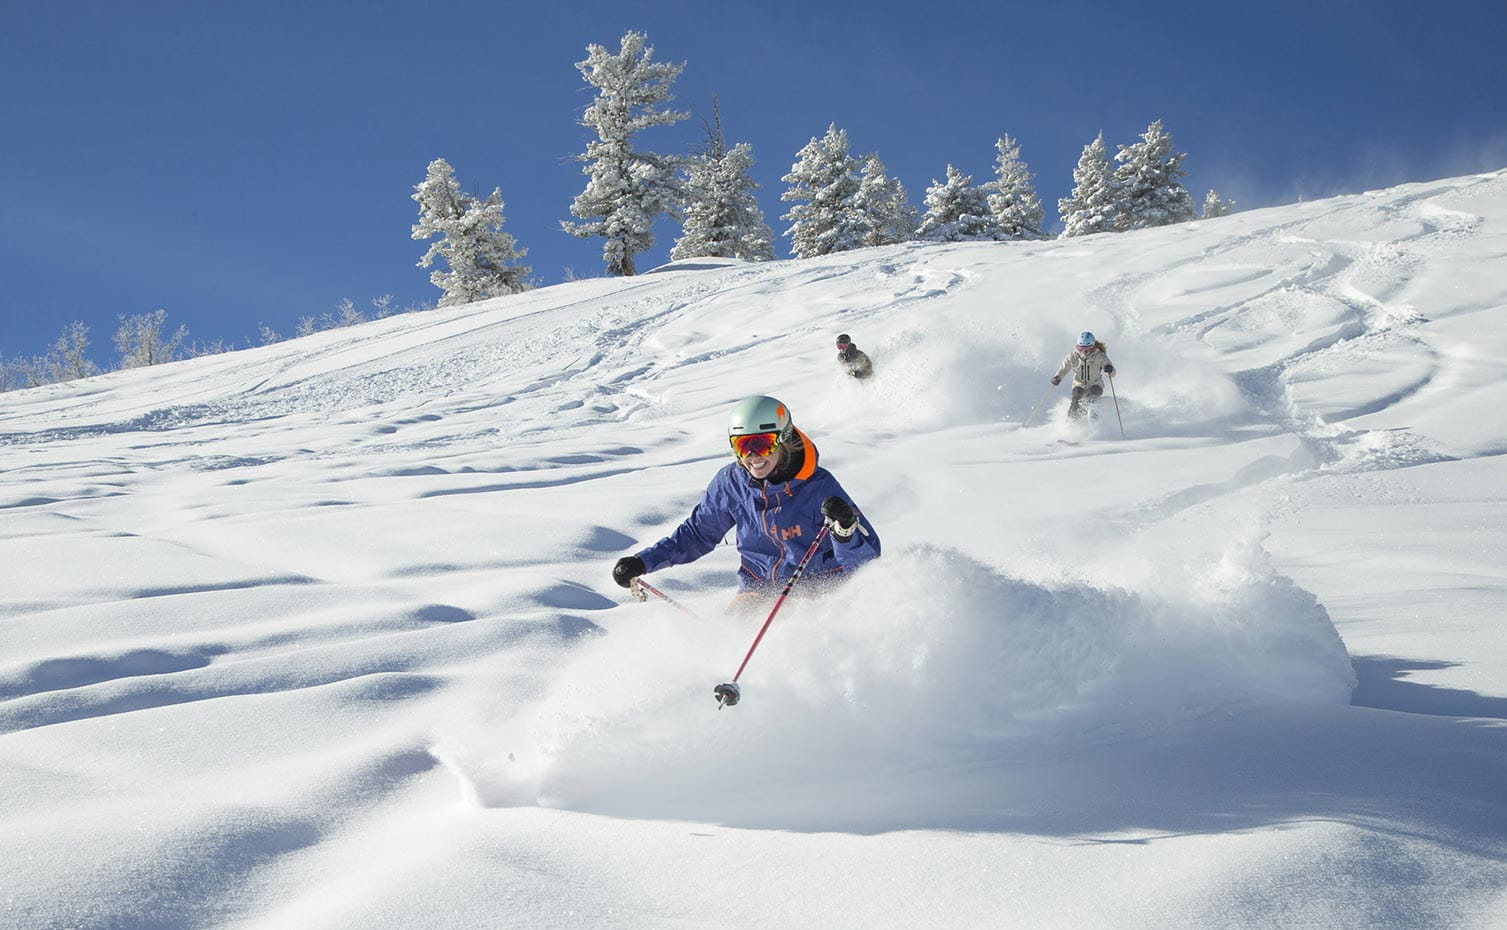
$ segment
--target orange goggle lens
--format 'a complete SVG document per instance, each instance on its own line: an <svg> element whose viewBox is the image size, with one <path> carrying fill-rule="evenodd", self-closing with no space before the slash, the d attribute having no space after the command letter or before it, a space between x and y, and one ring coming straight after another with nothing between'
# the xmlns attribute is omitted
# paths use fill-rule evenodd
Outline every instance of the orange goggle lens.
<svg viewBox="0 0 1507 930"><path fill-rule="evenodd" d="M779 445L779 433L758 433L730 437L730 443L737 457L741 459L751 456L766 457L772 454Z"/></svg>

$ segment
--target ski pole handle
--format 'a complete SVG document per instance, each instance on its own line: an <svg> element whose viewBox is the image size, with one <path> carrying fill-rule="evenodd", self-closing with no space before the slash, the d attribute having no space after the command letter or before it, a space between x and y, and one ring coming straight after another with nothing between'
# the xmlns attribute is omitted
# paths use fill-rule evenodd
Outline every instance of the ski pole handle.
<svg viewBox="0 0 1507 930"><path fill-rule="evenodd" d="M630 593L641 602L647 602L647 594L652 594L691 617L698 620L702 619L690 609L646 582L641 576L634 578L630 584Z"/></svg>

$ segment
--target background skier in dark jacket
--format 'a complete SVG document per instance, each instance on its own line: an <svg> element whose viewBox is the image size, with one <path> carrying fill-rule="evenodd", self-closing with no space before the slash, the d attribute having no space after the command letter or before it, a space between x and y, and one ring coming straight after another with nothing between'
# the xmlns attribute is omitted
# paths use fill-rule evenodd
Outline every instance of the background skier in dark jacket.
<svg viewBox="0 0 1507 930"><path fill-rule="evenodd" d="M872 363L868 355L859 349L851 340L848 334L842 334L837 337L836 344L838 352L838 362L848 376L857 379L865 379L871 376L873 371Z"/></svg>

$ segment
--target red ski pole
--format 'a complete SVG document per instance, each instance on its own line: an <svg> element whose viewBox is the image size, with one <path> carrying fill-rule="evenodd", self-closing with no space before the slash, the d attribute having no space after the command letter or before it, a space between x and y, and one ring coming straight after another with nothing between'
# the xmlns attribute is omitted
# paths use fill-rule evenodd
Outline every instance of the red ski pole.
<svg viewBox="0 0 1507 930"><path fill-rule="evenodd" d="M824 524L782 590L734 676L730 682L720 684L713 690L718 699L718 708L735 705L741 696L737 681L789 593L800 578L822 542L830 532L830 527Z"/></svg>
<svg viewBox="0 0 1507 930"><path fill-rule="evenodd" d="M641 576L634 578L630 584L630 593L641 602L647 602L647 594L651 594L663 600L680 611L697 620L701 619L695 612L648 583Z"/></svg>

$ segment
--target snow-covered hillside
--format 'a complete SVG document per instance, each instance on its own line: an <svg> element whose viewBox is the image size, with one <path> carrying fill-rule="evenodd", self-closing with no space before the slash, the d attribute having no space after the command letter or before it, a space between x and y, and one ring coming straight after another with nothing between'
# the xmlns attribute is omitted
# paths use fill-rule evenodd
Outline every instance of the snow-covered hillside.
<svg viewBox="0 0 1507 930"><path fill-rule="evenodd" d="M1507 417L1507 171L1118 235L1033 243L914 244L769 264L683 261L631 279L579 281L454 310L402 316L246 351L0 396L0 925L29 928L916 927L1507 927ZM698 615L631 599L610 580L612 562L672 530L726 459L726 413L747 393L777 394L884 538L885 553L833 598L787 602L742 677L744 701L719 712L711 688L732 674L762 620L723 616L739 559L731 546L650 579ZM1120 372L1091 425L1070 424L1048 379L1083 328L1103 338ZM840 377L831 344L848 332L877 365L867 384Z"/></svg>

